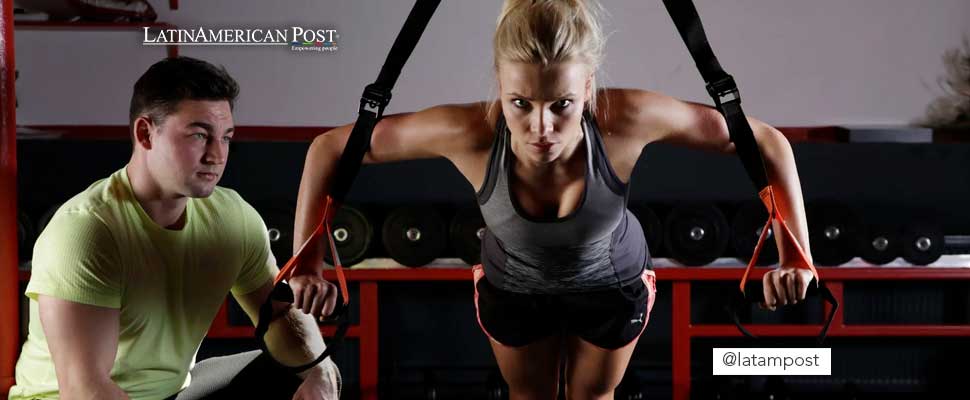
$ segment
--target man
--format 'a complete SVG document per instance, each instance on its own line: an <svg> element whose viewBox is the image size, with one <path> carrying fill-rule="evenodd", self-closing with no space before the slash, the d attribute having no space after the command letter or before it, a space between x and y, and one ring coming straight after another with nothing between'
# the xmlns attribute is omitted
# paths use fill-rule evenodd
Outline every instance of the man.
<svg viewBox="0 0 970 400"><path fill-rule="evenodd" d="M135 84L130 110L130 125L134 144L131 159L124 167L93 184L61 206L35 244L32 276L25 293L31 298L29 334L16 367L16 386L11 388L10 399L147 399L186 398L201 382L190 386L195 376L234 374L254 356L246 356L205 371L207 360L194 367L196 353L226 294L231 292L255 324L259 308L271 291L277 270L262 218L233 190L216 186L225 168L234 128L232 110L239 86L225 70L196 59L181 57L156 62ZM303 365L326 349L314 319L289 305L273 304L280 312L265 340L273 358L286 365ZM330 359L299 375L303 379L294 399L336 399L340 374Z"/></svg>

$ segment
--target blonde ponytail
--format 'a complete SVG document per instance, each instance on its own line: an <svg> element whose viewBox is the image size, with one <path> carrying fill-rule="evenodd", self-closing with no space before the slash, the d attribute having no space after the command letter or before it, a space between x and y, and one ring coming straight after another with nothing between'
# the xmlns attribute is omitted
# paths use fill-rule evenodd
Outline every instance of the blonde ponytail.
<svg viewBox="0 0 970 400"><path fill-rule="evenodd" d="M602 11L596 0L505 0L497 22L497 28L493 39L494 65L497 72L500 62L515 62L545 65L564 62L583 62L589 66L591 72L597 71L604 57L605 39L600 22ZM592 96L588 105L595 109L596 82L594 73L592 85Z"/></svg>

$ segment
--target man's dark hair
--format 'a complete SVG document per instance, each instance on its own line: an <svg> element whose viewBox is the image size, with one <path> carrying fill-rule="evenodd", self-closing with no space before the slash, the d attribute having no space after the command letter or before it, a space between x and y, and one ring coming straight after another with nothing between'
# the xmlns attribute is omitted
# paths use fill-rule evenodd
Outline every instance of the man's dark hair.
<svg viewBox="0 0 970 400"><path fill-rule="evenodd" d="M129 123L133 124L140 115L147 114L152 119L153 123L160 124L167 116L176 111L177 106L181 100L228 100L231 110L239 91L239 86L223 67L217 67L207 62L193 58L180 56L173 58L167 58L152 65L135 83L129 111Z"/></svg>

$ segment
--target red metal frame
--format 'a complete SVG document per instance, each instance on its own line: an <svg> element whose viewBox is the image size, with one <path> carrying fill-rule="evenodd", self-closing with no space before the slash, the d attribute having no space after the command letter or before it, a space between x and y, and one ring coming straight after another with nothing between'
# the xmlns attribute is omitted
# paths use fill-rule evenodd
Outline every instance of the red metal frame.
<svg viewBox="0 0 970 400"><path fill-rule="evenodd" d="M128 140L130 136L129 127L125 125L32 125L21 127L28 133L21 138L35 137L41 139L104 140ZM272 126L236 126L233 141L269 141L306 142L311 141L318 136L334 127L292 126L288 127Z"/></svg>
<svg viewBox="0 0 970 400"><path fill-rule="evenodd" d="M362 280L358 278L353 280L361 281L359 287L359 298L354 300L359 306L359 324L348 328L346 338L355 338L359 340L359 371L361 394L361 399L377 399L378 393L378 347L379 343L378 310L378 282ZM227 303L223 303L211 326L207 336L211 338L250 338L254 336L255 327L247 326L230 326L228 316ZM322 326L321 333L326 337L332 337L336 330L334 326ZM333 275L327 279L336 279Z"/></svg>
<svg viewBox="0 0 970 400"><path fill-rule="evenodd" d="M0 73L0 194L0 234L1 238L17 238L17 181L16 138L16 108L13 10L11 1L1 1L0 6ZM0 395L5 395L14 382L14 369L19 350L19 291L17 275L18 267L18 244L12 239L0 240L0 321L4 321L0 326Z"/></svg>
<svg viewBox="0 0 970 400"><path fill-rule="evenodd" d="M127 125L30 125L22 127L34 132L39 136L55 138L80 140L89 139L96 140L127 139L129 134ZM311 141L317 136L333 128L329 126L254 126L236 126L237 135L234 141L281 141L290 142ZM805 142L812 143L847 143L849 139L847 129L835 126L820 126L816 127L781 127L777 128L793 143ZM943 130L934 132L933 143L965 143L970 142L970 136L964 130Z"/></svg>
<svg viewBox="0 0 970 400"><path fill-rule="evenodd" d="M962 267L945 268L929 267L818 267L819 274L825 279L832 294L843 305L836 313L827 334L831 337L970 337L970 325L846 325L843 318L844 301L843 290L845 281L900 280L970 280L970 265ZM656 267L658 281L672 281L672 381L674 400L689 400L691 381L691 339L702 337L741 337L736 326L723 324L693 324L690 318L692 281L738 281L743 273L744 267ZM465 267L420 268L399 268L347 269L346 280L360 282L359 298L352 300L358 304L360 319L359 324L349 327L347 337L359 339L360 386L363 399L377 399L378 387L378 357L379 327L378 290L380 282L421 281L455 281L472 280L471 268ZM816 336L821 325L773 325L747 325L747 329L755 335L801 337ZM218 313L208 333L209 338L241 338L254 336L254 328L246 326L230 326L225 303ZM750 279L758 280L772 268L758 267L751 272ZM334 327L321 327L321 332L328 337L334 334ZM336 280L334 270L326 270L323 276L329 280ZM18 277L22 280L29 280L29 272L21 271ZM831 309L827 303L825 309L826 315Z"/></svg>
<svg viewBox="0 0 970 400"><path fill-rule="evenodd" d="M233 140L260 141L311 141L317 136L333 128L324 126L237 126L236 131L237 135ZM127 139L129 134L127 125L32 125L24 127L41 134L51 135L57 138L72 139ZM816 127L781 127L777 128L792 142L811 142L836 143L848 141L848 130L835 126L818 126Z"/></svg>
<svg viewBox="0 0 970 400"><path fill-rule="evenodd" d="M970 279L970 264L964 268L906 267L818 267L819 274L825 279L830 290L843 306L836 313L828 333L832 337L888 336L905 337L951 337L970 336L970 325L846 325L843 316L844 303L843 290L845 281L898 280L935 280ZM656 269L659 281L672 281L672 386L675 400L689 399L691 380L691 342L694 337L738 337L742 335L735 326L719 324L693 324L690 318L692 281L738 281L743 273L744 267L671 267ZM471 268L401 268L351 269L346 271L346 280L360 282L360 299L352 299L360 306L360 323L352 327L348 336L360 338L359 356L362 399L376 399L378 387L378 324L377 290L380 282L409 281L455 281L472 280ZM816 325L747 325L748 330L758 336L816 336L822 326ZM251 337L253 329L248 327L229 327L226 313L221 310L208 336L213 337ZM772 268L759 267L752 271L751 280L758 280ZM335 273L330 269L323 274L329 280L336 279ZM333 329L323 328L324 335L332 335ZM826 304L826 314L831 308Z"/></svg>

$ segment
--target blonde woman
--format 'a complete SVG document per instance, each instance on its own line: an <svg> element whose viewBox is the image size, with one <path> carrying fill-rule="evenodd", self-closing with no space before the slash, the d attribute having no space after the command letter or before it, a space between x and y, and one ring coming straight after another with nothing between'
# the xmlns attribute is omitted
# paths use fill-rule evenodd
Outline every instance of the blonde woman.
<svg viewBox="0 0 970 400"><path fill-rule="evenodd" d="M661 142L726 153L734 151L724 119L715 109L640 89L597 88L595 75L605 53L597 3L577 0L505 0L494 36L494 66L500 98L476 103L440 105L414 112L384 116L375 128L364 164L442 157L448 159L475 189L487 229L482 245L482 264L474 267L477 319L489 339L512 399L555 399L558 391L559 362L564 358L567 399L609 399L618 385L647 322L656 296L655 276L641 225L627 208L628 187L635 163L646 145ZM322 216L321 200L327 194L338 161L353 126L347 124L318 136L309 148L299 191L294 242L302 245ZM773 189L788 207L780 210L805 251L810 254L799 182L790 145L780 132L758 120L750 119ZM780 247L781 267L765 275L765 294L769 308L803 301L812 272L785 264L793 256ZM327 315L334 309L336 287L312 275L291 279L299 307L308 313ZM309 247L321 251L324 243Z"/></svg>

